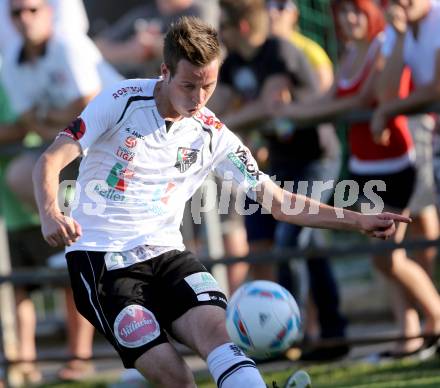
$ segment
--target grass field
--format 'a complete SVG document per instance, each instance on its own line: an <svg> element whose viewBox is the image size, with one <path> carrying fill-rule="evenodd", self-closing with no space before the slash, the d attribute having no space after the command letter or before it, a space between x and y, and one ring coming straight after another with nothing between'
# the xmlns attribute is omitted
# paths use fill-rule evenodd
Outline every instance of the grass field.
<svg viewBox="0 0 440 388"><path fill-rule="evenodd" d="M312 378L313 388L382 388L405 387L440 388L440 360L436 358L424 362L410 361L397 361L379 365L373 365L356 362L352 362L340 364L325 364L305 366L300 367L306 370ZM113 382L93 380L95 381L66 384L49 384L39 386L41 387L66 388L104 388ZM296 368L294 368L274 373L266 373L264 376L267 384L271 387L272 381L276 381L279 387L282 388L284 382L287 378ZM198 381L198 388L216 388L215 384L210 381Z"/></svg>

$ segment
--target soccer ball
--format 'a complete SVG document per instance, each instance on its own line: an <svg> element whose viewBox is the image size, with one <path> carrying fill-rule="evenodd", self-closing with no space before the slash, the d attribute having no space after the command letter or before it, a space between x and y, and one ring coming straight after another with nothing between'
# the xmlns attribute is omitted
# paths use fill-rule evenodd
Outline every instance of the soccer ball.
<svg viewBox="0 0 440 388"><path fill-rule="evenodd" d="M226 327L231 340L245 351L249 356L262 359L274 356L286 350L300 335L300 314L298 306L292 295L283 287L276 283L269 281L252 281L241 286L231 297L226 312Z"/></svg>

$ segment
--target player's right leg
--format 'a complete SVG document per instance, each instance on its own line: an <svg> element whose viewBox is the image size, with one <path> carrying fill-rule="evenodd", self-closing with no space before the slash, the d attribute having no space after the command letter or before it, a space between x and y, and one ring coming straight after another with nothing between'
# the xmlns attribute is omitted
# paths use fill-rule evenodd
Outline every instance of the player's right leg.
<svg viewBox="0 0 440 388"><path fill-rule="evenodd" d="M176 387L193 388L195 384L191 371L182 358L168 342L168 338L160 324L160 313L155 302L155 290L150 261L135 264L129 267L109 271L106 267L104 258L105 252L96 252L76 251L67 253L68 268L75 300L79 312L91 322L107 339L119 354L125 368L136 368L150 381L158 386L172 388Z"/></svg>

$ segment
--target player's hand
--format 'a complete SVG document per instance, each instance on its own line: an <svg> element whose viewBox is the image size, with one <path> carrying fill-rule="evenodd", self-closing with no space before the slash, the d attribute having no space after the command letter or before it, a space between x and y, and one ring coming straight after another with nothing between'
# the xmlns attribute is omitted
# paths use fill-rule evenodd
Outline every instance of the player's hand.
<svg viewBox="0 0 440 388"><path fill-rule="evenodd" d="M393 4L388 7L387 12L387 20L397 33L403 35L407 30L408 26L408 22L406 13L404 8L397 4Z"/></svg>
<svg viewBox="0 0 440 388"><path fill-rule="evenodd" d="M61 246L59 247L68 246L77 241L82 234L81 226L77 221L70 217L63 215L60 211L57 214L51 215L41 219L41 226L43 237L50 246L54 247Z"/></svg>
<svg viewBox="0 0 440 388"><path fill-rule="evenodd" d="M401 222L410 223L412 220L408 217L403 216L398 214L385 212L387 213L375 214L362 214L360 217L360 228L363 233L371 237L377 238L385 240L393 236L396 230L396 222Z"/></svg>

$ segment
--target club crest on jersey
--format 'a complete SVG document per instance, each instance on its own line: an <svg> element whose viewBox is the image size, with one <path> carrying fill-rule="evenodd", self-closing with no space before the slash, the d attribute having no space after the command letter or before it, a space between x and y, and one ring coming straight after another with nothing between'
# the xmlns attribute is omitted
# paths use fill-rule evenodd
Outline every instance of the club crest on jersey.
<svg viewBox="0 0 440 388"><path fill-rule="evenodd" d="M187 148L183 147L179 147L177 153L177 160L175 166L181 173L183 173L189 169L197 160L197 157L199 150L195 149Z"/></svg>

